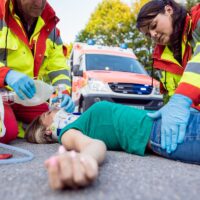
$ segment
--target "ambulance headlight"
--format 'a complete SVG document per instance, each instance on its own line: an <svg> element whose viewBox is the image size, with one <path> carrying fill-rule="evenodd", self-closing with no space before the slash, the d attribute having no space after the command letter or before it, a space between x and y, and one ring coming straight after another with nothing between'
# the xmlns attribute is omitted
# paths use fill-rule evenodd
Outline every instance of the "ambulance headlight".
<svg viewBox="0 0 200 200"><path fill-rule="evenodd" d="M105 83L99 80L93 79L89 79L88 82L88 86L89 90L91 90L97 92L109 92L110 90L110 89L107 83Z"/></svg>
<svg viewBox="0 0 200 200"><path fill-rule="evenodd" d="M160 89L159 85L156 85L154 88L154 94L156 95L160 95L161 93L160 94Z"/></svg>

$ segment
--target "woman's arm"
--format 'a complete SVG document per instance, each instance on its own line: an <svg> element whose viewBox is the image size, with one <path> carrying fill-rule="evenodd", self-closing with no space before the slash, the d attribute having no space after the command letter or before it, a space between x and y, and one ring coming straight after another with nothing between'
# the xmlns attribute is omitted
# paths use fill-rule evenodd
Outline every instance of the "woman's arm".
<svg viewBox="0 0 200 200"><path fill-rule="evenodd" d="M99 165L104 160L105 156L106 148L105 144L101 141L99 140L93 139L85 135L81 132L77 130L73 129L71 129L64 133L61 139L61 141L64 147L68 150L75 150L73 151L79 152L83 155L89 155L93 157L98 163Z"/></svg>
<svg viewBox="0 0 200 200"><path fill-rule="evenodd" d="M79 130L71 129L64 133L61 139L63 145L60 149L57 155L53 156L46 161L45 160L45 165L48 171L49 183L52 189L62 189L68 187L74 188L78 187L82 187L87 185L94 181L98 174L98 165L103 162L104 158L105 158L106 148L105 144L101 141L89 138L90 137L83 135Z"/></svg>

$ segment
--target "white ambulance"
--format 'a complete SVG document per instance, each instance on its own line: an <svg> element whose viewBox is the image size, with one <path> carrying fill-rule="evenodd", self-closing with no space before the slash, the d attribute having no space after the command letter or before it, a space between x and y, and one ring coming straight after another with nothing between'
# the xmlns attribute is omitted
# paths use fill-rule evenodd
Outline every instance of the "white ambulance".
<svg viewBox="0 0 200 200"><path fill-rule="evenodd" d="M72 97L76 104L79 111L84 111L96 102L104 100L136 107L141 109L156 110L160 108L163 104L163 99L160 93L159 82L149 76L144 67L140 64L132 50L132 49L125 48L104 46L84 43L74 43L69 61L72 71Z"/></svg>

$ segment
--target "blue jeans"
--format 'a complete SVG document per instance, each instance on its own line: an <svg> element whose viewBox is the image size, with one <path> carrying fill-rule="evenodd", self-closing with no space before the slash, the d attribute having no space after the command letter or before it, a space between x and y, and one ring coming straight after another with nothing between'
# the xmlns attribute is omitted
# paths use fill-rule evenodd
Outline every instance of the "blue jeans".
<svg viewBox="0 0 200 200"><path fill-rule="evenodd" d="M191 111L191 113L189 121L184 139L183 143L179 144L178 145L176 150L170 154L168 154L165 150L161 148L161 120L159 119L154 122L150 138L150 142L152 151L162 156L170 159L177 160L184 162L191 163L200 164L200 112L195 112Z"/></svg>

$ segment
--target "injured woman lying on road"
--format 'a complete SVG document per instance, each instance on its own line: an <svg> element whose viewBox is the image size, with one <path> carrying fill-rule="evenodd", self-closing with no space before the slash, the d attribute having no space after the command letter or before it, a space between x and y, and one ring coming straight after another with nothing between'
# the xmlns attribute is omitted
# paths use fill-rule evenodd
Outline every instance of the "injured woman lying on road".
<svg viewBox="0 0 200 200"><path fill-rule="evenodd" d="M72 155L75 153L86 155L90 155L95 161L97 166L103 161L105 154L105 149L119 151L124 151L128 153L144 156L147 149L149 149L156 154L163 157L184 162L191 163L200 164L200 133L198 125L200 122L200 113L192 111L190 117L183 143L178 144L176 150L169 154L161 145L161 119L154 121L146 114L150 111L141 110L131 107L109 102L103 101L96 103L81 115L68 113L61 109L62 110L55 109L47 112L36 118L28 127L26 131L26 138L28 142L35 143L47 143L60 142L66 150L73 150ZM167 146L167 141L165 141Z"/></svg>

